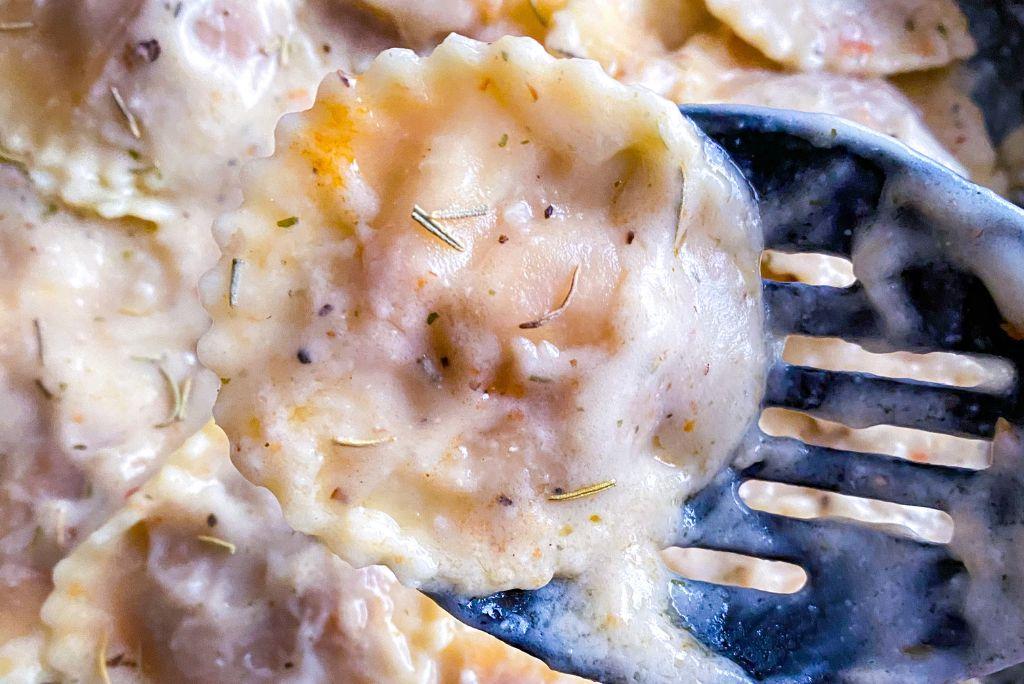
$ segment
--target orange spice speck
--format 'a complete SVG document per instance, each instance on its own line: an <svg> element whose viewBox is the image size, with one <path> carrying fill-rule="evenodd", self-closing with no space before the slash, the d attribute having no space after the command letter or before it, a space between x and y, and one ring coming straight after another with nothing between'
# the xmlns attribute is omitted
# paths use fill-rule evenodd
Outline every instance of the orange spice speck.
<svg viewBox="0 0 1024 684"><path fill-rule="evenodd" d="M695 425L695 421L691 419L684 421L683 427L683 431L688 433L693 431Z"/></svg>

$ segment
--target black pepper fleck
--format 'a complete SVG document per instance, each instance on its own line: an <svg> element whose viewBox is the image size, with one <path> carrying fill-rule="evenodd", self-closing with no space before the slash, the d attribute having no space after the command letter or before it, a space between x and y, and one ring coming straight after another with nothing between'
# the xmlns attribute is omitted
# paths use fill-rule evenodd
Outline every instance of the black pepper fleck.
<svg viewBox="0 0 1024 684"><path fill-rule="evenodd" d="M497 496L495 500L499 505L506 506L511 506L513 503L512 499L506 495L502 493Z"/></svg>
<svg viewBox="0 0 1024 684"><path fill-rule="evenodd" d="M321 306L318 312L318 316L322 317L327 315L333 311L334 309L333 305L328 303Z"/></svg>
<svg viewBox="0 0 1024 684"><path fill-rule="evenodd" d="M151 63L155 62L159 57L161 53L161 47L159 42L156 38L138 42L135 47L135 54L141 59L146 62Z"/></svg>
<svg viewBox="0 0 1024 684"><path fill-rule="evenodd" d="M309 353L306 349L299 349L296 355L299 362L303 364L308 364L313 363Z"/></svg>
<svg viewBox="0 0 1024 684"><path fill-rule="evenodd" d="M441 356L440 359L441 366L444 368L448 368L450 364L450 359L446 356Z"/></svg>
<svg viewBox="0 0 1024 684"><path fill-rule="evenodd" d="M626 244L628 245L632 244L635 238L635 232L631 230L627 232L626 240Z"/></svg>
<svg viewBox="0 0 1024 684"><path fill-rule="evenodd" d="M544 211L544 218L546 219L550 219L554 212L554 208L553 205L548 205Z"/></svg>
<svg viewBox="0 0 1024 684"><path fill-rule="evenodd" d="M210 513L206 520L207 525L211 528L217 526L218 520L215 514Z"/></svg>
<svg viewBox="0 0 1024 684"><path fill-rule="evenodd" d="M501 245L502 244L506 243L509 239L507 235L502 234L498 236L498 241Z"/></svg>

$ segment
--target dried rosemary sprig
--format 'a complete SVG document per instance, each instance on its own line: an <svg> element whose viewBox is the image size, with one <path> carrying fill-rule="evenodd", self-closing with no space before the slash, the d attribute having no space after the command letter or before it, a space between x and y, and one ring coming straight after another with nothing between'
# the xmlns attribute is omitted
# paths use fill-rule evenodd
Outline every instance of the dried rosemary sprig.
<svg viewBox="0 0 1024 684"><path fill-rule="evenodd" d="M233 258L231 262L229 289L229 299L228 297L229 306L233 308L237 306L238 298L238 292L241 273L241 267L245 262L239 258Z"/></svg>
<svg viewBox="0 0 1024 684"><path fill-rule="evenodd" d="M520 329L533 329L538 328L561 315L570 304L576 290L580 268L577 264L573 271L569 288L561 303L555 308L545 313L537 319L518 324Z"/></svg>
<svg viewBox="0 0 1024 684"><path fill-rule="evenodd" d="M426 212L418 205L414 205L411 215L412 219L419 224L430 233L449 246L461 252L465 251L465 247L449 234Z"/></svg>
<svg viewBox="0 0 1024 684"><path fill-rule="evenodd" d="M550 495L548 501L567 501L582 498L596 494L615 486L616 482L614 479L605 481L592 485L567 492Z"/></svg>
<svg viewBox="0 0 1024 684"><path fill-rule="evenodd" d="M137 119L128 107L119 90L116 86L110 86L110 93L116 105L126 120L129 129L132 135L137 139L141 139L141 131L139 127Z"/></svg>
<svg viewBox="0 0 1024 684"><path fill-rule="evenodd" d="M346 447L358 448L375 446L395 441L394 436L385 436L387 437L365 439L351 438L333 438L332 441L335 445Z"/></svg>
<svg viewBox="0 0 1024 684"><path fill-rule="evenodd" d="M218 537L207 535L197 535L196 538L200 541L226 549L230 554L234 555L237 549L236 545Z"/></svg>

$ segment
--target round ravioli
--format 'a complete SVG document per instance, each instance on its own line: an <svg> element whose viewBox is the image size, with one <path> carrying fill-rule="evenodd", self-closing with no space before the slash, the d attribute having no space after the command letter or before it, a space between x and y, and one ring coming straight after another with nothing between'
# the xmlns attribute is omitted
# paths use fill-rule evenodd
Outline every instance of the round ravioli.
<svg viewBox="0 0 1024 684"><path fill-rule="evenodd" d="M545 42L548 49L556 54L596 59L610 75L625 82L642 83L660 93L666 92L659 84L666 73L671 74L673 55L690 37L714 21L700 0L613 0L609 2L595 2L591 0L570 0L563 9L553 13Z"/></svg>
<svg viewBox="0 0 1024 684"><path fill-rule="evenodd" d="M657 553L673 535L680 504L725 464L757 411L764 371L758 256L760 236L750 195L719 154L669 103L648 92L616 84L593 62L554 59L530 39L504 38L491 46L452 36L427 59L402 50L387 51L359 78L328 77L312 110L282 120L275 155L248 167L243 207L219 220L216 231L225 256L202 284L203 299L215 322L200 344L200 355L224 383L214 412L232 440L232 457L244 475L276 493L292 526L315 535L356 566L385 563L406 583L475 593L545 585L553 576L586 577L593 587L574 634L600 639L615 631L621 667L648 667L641 651L668 673L702 653L663 615L668 584L657 565Z"/></svg>
<svg viewBox="0 0 1024 684"><path fill-rule="evenodd" d="M1007 192L1007 177L997 164L997 154L989 137L983 114L971 98L972 77L966 68L951 68L908 74L896 78L892 81L918 109L923 121L942 144L967 170L972 180L1002 194Z"/></svg>
<svg viewBox="0 0 1024 684"><path fill-rule="evenodd" d="M315 85L329 68L357 69L386 44L369 17L346 5L324 7L329 1L302 3L295 0L202 0L190 3L149 0L82 1L50 0L26 8L0 42L0 76L6 86L0 94L0 153L24 164L41 189L73 205L87 207L107 217L131 215L162 222L178 216L176 204L186 197L191 208L217 201L235 183L232 167L259 150L266 152L277 117L308 105Z"/></svg>
<svg viewBox="0 0 1024 684"><path fill-rule="evenodd" d="M969 172L932 133L916 106L893 85L881 78L865 78L836 74L785 73L756 65L728 39L728 30L696 35L675 55L675 74L664 82L668 89L667 96L679 102L714 102L744 104L828 114L845 118L897 139L918 152L932 158L962 175Z"/></svg>
<svg viewBox="0 0 1024 684"><path fill-rule="evenodd" d="M572 681L490 637L461 626L422 595L399 585L390 570L376 566L356 571L313 540L288 528L272 495L242 479L229 461L225 434L211 424L191 438L125 506L56 567L56 587L42 611L50 633L44 650L47 662L69 680L120 682L169 681L235 682L239 681L452 682L537 682Z"/></svg>
<svg viewBox="0 0 1024 684"><path fill-rule="evenodd" d="M743 38L773 60L792 68L808 71L825 70L849 74L884 75L944 66L955 60L970 57L976 49L966 19L954 0L706 0L708 9Z"/></svg>
<svg viewBox="0 0 1024 684"><path fill-rule="evenodd" d="M506 35L526 35L542 40L554 12L565 4L566 0L443 0L425 3L420 0L361 0L371 9L390 24L401 39L403 46L419 50L430 50L452 32L484 40L495 40Z"/></svg>

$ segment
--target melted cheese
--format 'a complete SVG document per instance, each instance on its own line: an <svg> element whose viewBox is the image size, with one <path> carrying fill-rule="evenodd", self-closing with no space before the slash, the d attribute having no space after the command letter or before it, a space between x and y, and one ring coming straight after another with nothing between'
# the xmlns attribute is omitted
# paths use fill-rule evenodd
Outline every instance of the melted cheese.
<svg viewBox="0 0 1024 684"><path fill-rule="evenodd" d="M535 660L459 624L423 596L398 584L391 572L381 566L354 570L313 540L288 528L272 495L242 480L229 461L226 436L212 423L192 437L142 489L55 569L55 589L42 610L49 632L44 655L57 673L73 680L107 678L115 682L170 681L322 681L419 683L438 682L569 682L572 678L553 673Z"/></svg>
<svg viewBox="0 0 1024 684"><path fill-rule="evenodd" d="M749 196L715 151L663 99L613 83L591 62L553 59L527 39L504 39L491 46L452 37L425 60L403 51L385 52L359 80L327 78L312 111L283 121L275 157L251 166L243 208L220 221L216 231L225 256L203 283L203 299L215 322L200 344L202 359L226 381L215 413L234 443L233 457L244 475L278 494L290 524L325 541L354 564L386 563L408 584L481 593L514 587L540 587L554 576L585 577L595 594L584 617L627 668L697 668L700 650L679 651L688 638L661 616L667 585L656 554L672 535L679 503L721 468L756 411L763 373L757 252L759 236ZM415 204L429 211L485 207L462 219L438 217L462 251L429 234L409 216ZM613 479L616 486L579 501L553 501L550 496Z"/></svg>
<svg viewBox="0 0 1024 684"><path fill-rule="evenodd" d="M965 19L954 0L707 0L708 9L743 38L773 60L792 68L810 71L826 70L854 74L883 75L944 66L955 60L971 56L976 49Z"/></svg>

